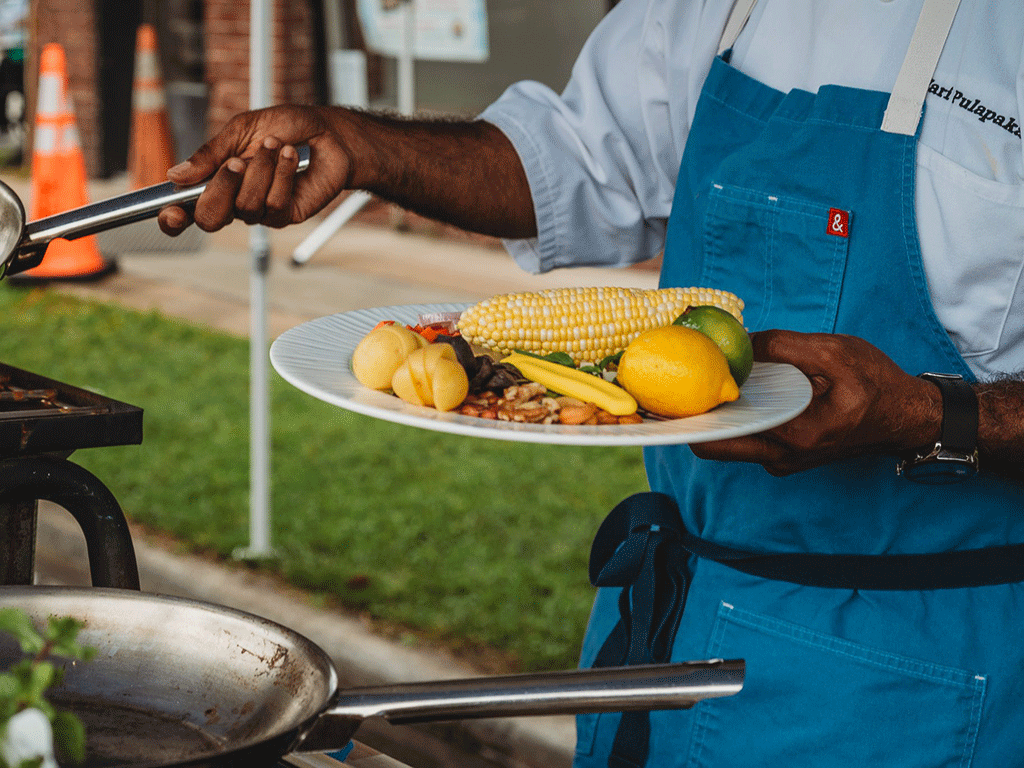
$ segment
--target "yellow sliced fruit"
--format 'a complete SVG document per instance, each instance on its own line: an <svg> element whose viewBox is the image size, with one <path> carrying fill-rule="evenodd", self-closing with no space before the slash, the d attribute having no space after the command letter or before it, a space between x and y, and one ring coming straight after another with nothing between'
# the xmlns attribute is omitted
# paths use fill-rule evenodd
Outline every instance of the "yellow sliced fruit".
<svg viewBox="0 0 1024 768"><path fill-rule="evenodd" d="M628 415L637 412L637 401L621 387L596 376L556 363L513 352L502 361L509 363L516 367L525 377L561 394L594 404L611 414L618 416Z"/></svg>

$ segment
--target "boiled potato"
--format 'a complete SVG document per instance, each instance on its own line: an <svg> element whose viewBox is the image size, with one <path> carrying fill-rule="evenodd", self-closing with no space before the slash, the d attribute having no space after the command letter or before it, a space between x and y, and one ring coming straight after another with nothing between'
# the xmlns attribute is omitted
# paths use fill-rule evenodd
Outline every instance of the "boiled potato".
<svg viewBox="0 0 1024 768"><path fill-rule="evenodd" d="M362 385L377 390L389 390L395 372L412 351L426 346L428 342L423 336L405 327L396 324L375 328L363 337L353 352L352 361L353 374Z"/></svg>
<svg viewBox="0 0 1024 768"><path fill-rule="evenodd" d="M453 348L448 344L433 344L414 351L399 365L392 378L391 387L395 394L403 400L416 405L431 406L442 411L452 410L462 403L468 393L469 387L468 377L464 369L458 362Z"/></svg>

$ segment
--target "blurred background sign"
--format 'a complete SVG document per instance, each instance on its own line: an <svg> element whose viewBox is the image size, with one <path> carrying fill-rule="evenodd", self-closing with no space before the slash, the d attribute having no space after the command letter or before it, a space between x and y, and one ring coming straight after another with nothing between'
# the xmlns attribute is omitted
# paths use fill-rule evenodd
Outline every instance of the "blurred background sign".
<svg viewBox="0 0 1024 768"><path fill-rule="evenodd" d="M488 59L489 51L485 0L412 0L415 21L415 33L412 55L418 60L481 62ZM368 49L380 54L397 57L402 54L405 38L403 0L358 0L358 14Z"/></svg>

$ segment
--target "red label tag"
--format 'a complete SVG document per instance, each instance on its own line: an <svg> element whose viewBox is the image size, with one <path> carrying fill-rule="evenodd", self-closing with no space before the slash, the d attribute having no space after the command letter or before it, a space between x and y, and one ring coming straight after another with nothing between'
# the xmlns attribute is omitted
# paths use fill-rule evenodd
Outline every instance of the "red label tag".
<svg viewBox="0 0 1024 768"><path fill-rule="evenodd" d="M828 215L828 221L826 230L827 234L843 237L849 237L849 212L836 208L830 208Z"/></svg>

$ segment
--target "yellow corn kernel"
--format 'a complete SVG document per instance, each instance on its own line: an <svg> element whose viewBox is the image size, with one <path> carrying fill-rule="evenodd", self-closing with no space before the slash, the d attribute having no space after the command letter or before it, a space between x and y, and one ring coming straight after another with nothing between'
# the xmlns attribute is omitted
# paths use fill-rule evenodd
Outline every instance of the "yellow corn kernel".
<svg viewBox="0 0 1024 768"><path fill-rule="evenodd" d="M705 288L677 288L649 289L598 287L594 288L563 288L498 295L485 300L464 311L458 322L459 331L468 342L507 356L517 349L538 354L547 354L558 351L569 354L577 364L594 363L623 349L644 330L670 325L688 306L713 305L726 310L742 322L743 301L728 291Z"/></svg>

